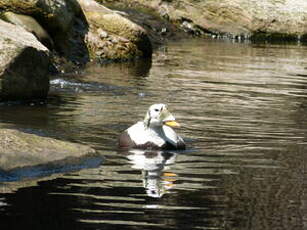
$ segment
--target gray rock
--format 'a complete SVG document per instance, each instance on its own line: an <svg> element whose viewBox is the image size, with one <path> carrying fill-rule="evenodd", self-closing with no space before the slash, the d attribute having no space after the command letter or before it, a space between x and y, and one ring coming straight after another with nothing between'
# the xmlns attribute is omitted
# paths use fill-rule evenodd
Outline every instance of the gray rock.
<svg viewBox="0 0 307 230"><path fill-rule="evenodd" d="M48 70L50 62L48 49L39 42L34 35L28 32L21 27L0 20L0 101L7 100L21 100L42 98L46 98L49 88Z"/></svg>

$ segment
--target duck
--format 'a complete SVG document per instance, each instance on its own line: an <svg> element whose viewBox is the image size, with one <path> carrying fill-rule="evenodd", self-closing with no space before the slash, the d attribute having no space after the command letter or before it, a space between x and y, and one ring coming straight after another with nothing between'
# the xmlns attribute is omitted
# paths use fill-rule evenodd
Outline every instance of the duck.
<svg viewBox="0 0 307 230"><path fill-rule="evenodd" d="M176 120L174 116L170 113L166 104L154 104L149 107L146 113L144 120L139 121L121 133L118 139L120 148L130 149L161 150L184 150L186 147L184 140L175 132L173 128L179 128L180 124Z"/></svg>

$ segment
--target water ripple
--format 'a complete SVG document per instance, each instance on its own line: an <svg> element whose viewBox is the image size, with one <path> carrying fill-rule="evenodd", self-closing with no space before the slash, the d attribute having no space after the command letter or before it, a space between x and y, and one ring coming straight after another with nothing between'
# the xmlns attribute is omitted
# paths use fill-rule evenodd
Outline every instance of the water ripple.
<svg viewBox="0 0 307 230"><path fill-rule="evenodd" d="M307 73L307 59L305 46L285 45L230 43L218 41L195 40L170 43L167 49L156 50L152 60L89 67L76 77L59 76L51 81L51 95L46 104L39 106L22 106L12 105L1 108L0 125L36 130L44 135L86 144L95 148L106 160L98 167L64 174L0 198L0 213L6 218L0 218L0 223L1 229L14 229L1 224L8 223L12 226L24 227L30 221L37 224L37 229L224 229L303 229L306 224L306 198L304 194L306 183L307 109L306 105ZM171 111L182 125L181 129L176 130L186 141L188 150L180 152L146 151L117 152L117 135L135 122L142 119L149 105L158 102L167 103Z"/></svg>

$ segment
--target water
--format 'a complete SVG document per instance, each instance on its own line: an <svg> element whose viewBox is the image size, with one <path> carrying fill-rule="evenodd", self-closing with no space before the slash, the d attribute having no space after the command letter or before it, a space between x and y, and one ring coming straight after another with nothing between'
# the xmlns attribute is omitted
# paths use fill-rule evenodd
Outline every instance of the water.
<svg viewBox="0 0 307 230"><path fill-rule="evenodd" d="M51 81L52 89L47 103L30 105L1 105L0 126L20 129L37 134L90 145L99 151L103 163L98 167L51 175L45 178L25 179L20 182L2 183L2 190L8 191L0 195L0 229L198 229L307 229L307 198L306 194L307 142L307 47L298 45L279 45L236 43L208 40L176 41L155 52L152 60L112 64L100 66L96 65L90 66L80 74L58 76ZM183 152L118 152L116 138L120 132L138 120L142 119L149 105L158 102L168 103L170 109L182 126L178 131L187 142L188 150Z"/></svg>

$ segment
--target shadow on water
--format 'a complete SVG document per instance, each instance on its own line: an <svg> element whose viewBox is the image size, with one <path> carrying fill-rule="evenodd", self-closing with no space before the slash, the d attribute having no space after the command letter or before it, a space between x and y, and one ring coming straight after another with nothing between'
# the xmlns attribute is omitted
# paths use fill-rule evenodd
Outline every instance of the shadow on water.
<svg viewBox="0 0 307 230"><path fill-rule="evenodd" d="M150 62L121 63L91 66L78 76L61 75L52 80L52 95L47 104L0 107L0 126L28 130L45 135L89 145L98 150L105 160L101 166L54 175L50 178L30 179L12 183L2 183L0 189L7 192L0 194L0 229L30 228L35 229L206 229L306 229L307 224L306 169L307 97L306 93L307 81L307 58L305 46L289 45L259 45L214 41L194 40L170 43L167 47L157 51ZM118 152L116 148L118 134L137 121L142 119L149 105L158 102L165 102L183 127L177 131L186 139L189 151L179 152L145 152L138 151Z"/></svg>
<svg viewBox="0 0 307 230"><path fill-rule="evenodd" d="M46 177L55 174L65 173L69 172L76 171L87 168L92 168L97 167L102 164L102 159L99 157L85 157L81 159L72 157L72 158L64 160L58 161L54 161L50 163L42 165L29 166L27 167L17 168L10 170L0 170L0 183L5 182L20 181L25 178L27 179L34 178Z"/></svg>

